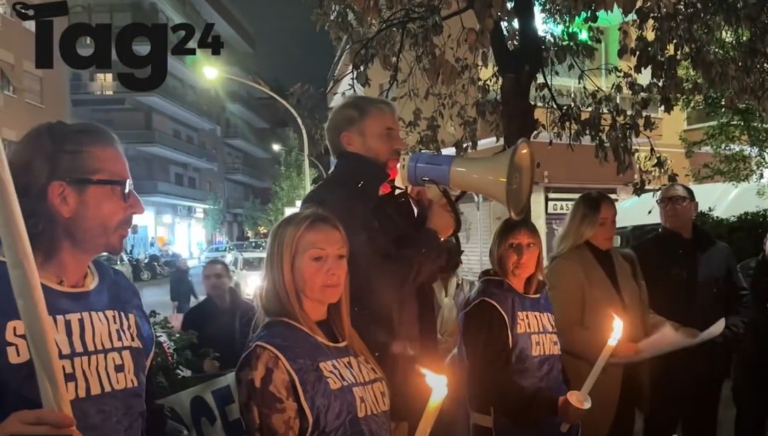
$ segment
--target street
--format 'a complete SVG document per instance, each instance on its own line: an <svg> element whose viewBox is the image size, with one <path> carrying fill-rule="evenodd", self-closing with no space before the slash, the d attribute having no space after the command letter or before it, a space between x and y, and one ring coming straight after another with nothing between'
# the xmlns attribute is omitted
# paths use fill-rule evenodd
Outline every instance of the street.
<svg viewBox="0 0 768 436"><path fill-rule="evenodd" d="M146 282L136 282L137 287L140 291L145 310L149 312L153 310L165 315L171 314L172 308L169 291L169 278L154 280ZM204 292L202 284L202 268L198 266L190 267L190 274L193 284L198 295L201 299L204 298Z"/></svg>

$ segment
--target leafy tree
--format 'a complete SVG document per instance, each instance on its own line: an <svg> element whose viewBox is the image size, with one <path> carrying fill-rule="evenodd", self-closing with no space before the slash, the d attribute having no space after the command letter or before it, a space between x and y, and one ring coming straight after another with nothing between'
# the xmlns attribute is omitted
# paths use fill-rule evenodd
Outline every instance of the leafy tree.
<svg viewBox="0 0 768 436"><path fill-rule="evenodd" d="M260 224L261 218L264 212L264 207L257 201L251 199L246 202L243 209L243 215L244 223L247 229L251 231L255 231Z"/></svg>
<svg viewBox="0 0 768 436"><path fill-rule="evenodd" d="M693 171L693 177L698 181L719 180L737 183L746 183L761 180L768 167L768 125L764 111L758 106L752 103L739 104L732 92L713 92L707 91L700 93L695 88L696 82L689 79L686 84L690 91L682 100L682 106L690 114L697 114L706 123L699 134L689 138L681 133L681 140L685 146L688 157L700 150L710 151L713 159Z"/></svg>
<svg viewBox="0 0 768 436"><path fill-rule="evenodd" d="M215 235L220 230L221 224L224 219L226 213L223 200L218 193L213 193L210 197L207 203L208 207L204 210L204 227L206 232L210 235Z"/></svg>
<svg viewBox="0 0 768 436"><path fill-rule="evenodd" d="M314 17L320 26L328 29L335 44L350 54L353 82L365 88L372 85L368 71L375 66L390 74L381 94L402 103L409 113L400 114L406 132L419 148L435 150L454 144L458 153L466 151L463 144L477 145L479 128L486 126L510 148L521 138L534 138L546 131L551 143L556 140L572 144L591 139L595 145L595 156L601 161L614 161L620 174L632 168L637 139L650 136L656 127L653 118L644 111L655 104L670 114L687 90L681 66L686 64L695 74L692 89L728 93L735 104L767 108L768 54L766 47L768 32L761 3L748 0L722 2L694 0L596 1L574 0L319 0ZM606 38L620 39L604 63L596 48ZM558 84L563 76L575 77L575 85L565 89ZM548 23L537 23L537 5ZM537 106L545 113L537 120ZM642 179L635 188L645 186ZM452 132L448 141L444 132Z"/></svg>
<svg viewBox="0 0 768 436"><path fill-rule="evenodd" d="M282 149L283 156L281 166L272 186L271 200L263 214L260 215L257 225L270 229L284 217L286 207L295 207L296 201L302 200L306 194L304 180L304 157L297 149L298 139L296 135L292 133L287 144ZM316 170L310 168L310 181L317 175Z"/></svg>

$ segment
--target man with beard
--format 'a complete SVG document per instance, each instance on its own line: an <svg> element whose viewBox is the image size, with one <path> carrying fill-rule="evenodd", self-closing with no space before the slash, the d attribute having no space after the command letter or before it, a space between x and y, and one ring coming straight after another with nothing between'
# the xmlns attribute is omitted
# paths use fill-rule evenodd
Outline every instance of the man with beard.
<svg viewBox="0 0 768 436"><path fill-rule="evenodd" d="M143 433L147 417L145 401L146 373L154 347L154 335L137 290L124 274L93 258L101 253L120 254L134 215L144 213L143 204L133 190L130 172L118 140L109 130L93 124L45 123L31 130L8 153L9 165L42 284L46 305L53 322L67 396L71 401L73 416L42 409L35 372L19 311L14 298L5 257L0 257L0 322L6 342L0 349L0 435L35 434L52 434L132 436Z"/></svg>
<svg viewBox="0 0 768 436"><path fill-rule="evenodd" d="M698 206L693 190L687 186L675 183L662 188L658 201L662 230L633 246L646 283L650 309L668 320L702 331L724 318L726 322L725 331L714 340L656 358L652 363L650 408L645 418L644 435L649 436L672 436L680 426L684 436L715 436L721 392L725 380L730 374L732 352L744 329L747 291L730 248L696 225L694 221Z"/></svg>
<svg viewBox="0 0 768 436"><path fill-rule="evenodd" d="M418 214L414 214L414 206L408 194L391 192L380 195L381 186L391 177L388 172L406 147L401 137L395 107L387 100L363 96L353 96L334 109L329 118L326 128L328 146L337 163L330 175L303 199L302 208L320 207L339 220L347 235L350 249L349 261L351 316L353 325L384 371L391 385L391 407L393 421L407 424L408 433L413 433L429 397L429 391L416 365L433 366L437 353L437 333L433 285L448 257L448 251L442 241L453 233L455 226L454 217L445 201L430 201L422 194L417 199ZM402 424L395 431L402 432Z"/></svg>

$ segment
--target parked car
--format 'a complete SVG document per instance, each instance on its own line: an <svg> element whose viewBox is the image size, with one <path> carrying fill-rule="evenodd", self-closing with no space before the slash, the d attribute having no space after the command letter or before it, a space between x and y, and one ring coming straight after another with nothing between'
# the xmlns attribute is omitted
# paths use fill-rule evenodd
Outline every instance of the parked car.
<svg viewBox="0 0 768 436"><path fill-rule="evenodd" d="M233 278L233 285L243 298L247 300L252 301L255 297L262 284L266 257L266 251L248 250L233 252L231 258L228 262Z"/></svg>
<svg viewBox="0 0 768 436"><path fill-rule="evenodd" d="M199 260L200 265L204 265L208 261L214 259L220 259L226 261L228 253L235 251L231 245L215 245L209 247L204 251Z"/></svg>
<svg viewBox="0 0 768 436"><path fill-rule="evenodd" d="M95 258L118 270L125 274L128 279L133 283L133 270L131 265L126 256L122 253L116 256L107 253L103 253Z"/></svg>
<svg viewBox="0 0 768 436"><path fill-rule="evenodd" d="M268 240L266 239L254 239L256 240L251 240L246 242L247 246L248 249L260 251L265 251L267 250L267 246Z"/></svg>

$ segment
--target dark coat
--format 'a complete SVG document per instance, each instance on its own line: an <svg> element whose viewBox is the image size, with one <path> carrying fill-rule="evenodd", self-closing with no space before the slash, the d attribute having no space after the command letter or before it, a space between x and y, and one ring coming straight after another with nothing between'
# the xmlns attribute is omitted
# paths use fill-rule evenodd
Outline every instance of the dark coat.
<svg viewBox="0 0 768 436"><path fill-rule="evenodd" d="M743 333L747 311L747 290L729 246L717 240L700 228L695 226L692 239L687 240L677 233L664 229L632 247L636 254L646 283L651 310L669 320L702 331L713 325L721 318L725 318L726 326L723 334L710 342L666 356L669 363L688 373L694 367L713 376L727 376L730 370L730 360L737 341ZM688 365L706 361L707 365ZM676 361L679 365L672 364L672 360Z"/></svg>
<svg viewBox="0 0 768 436"><path fill-rule="evenodd" d="M192 297L198 298L193 284L189 274L189 269L182 269L180 268L173 271L170 276L170 297L171 301L186 305L189 305Z"/></svg>
<svg viewBox="0 0 768 436"><path fill-rule="evenodd" d="M350 247L349 264L351 312L352 324L364 342L377 359L391 383L395 385L409 349L416 355L437 353L437 334L433 284L437 281L440 270L447 263L448 251L436 232L426 227L422 217L414 215L412 203L407 194L395 194L379 195L379 189L390 177L384 167L359 154L347 152L339 155L335 168L327 178L309 193L302 203L302 209L318 207L334 216L341 224L348 238ZM415 367L414 361L404 367Z"/></svg>

